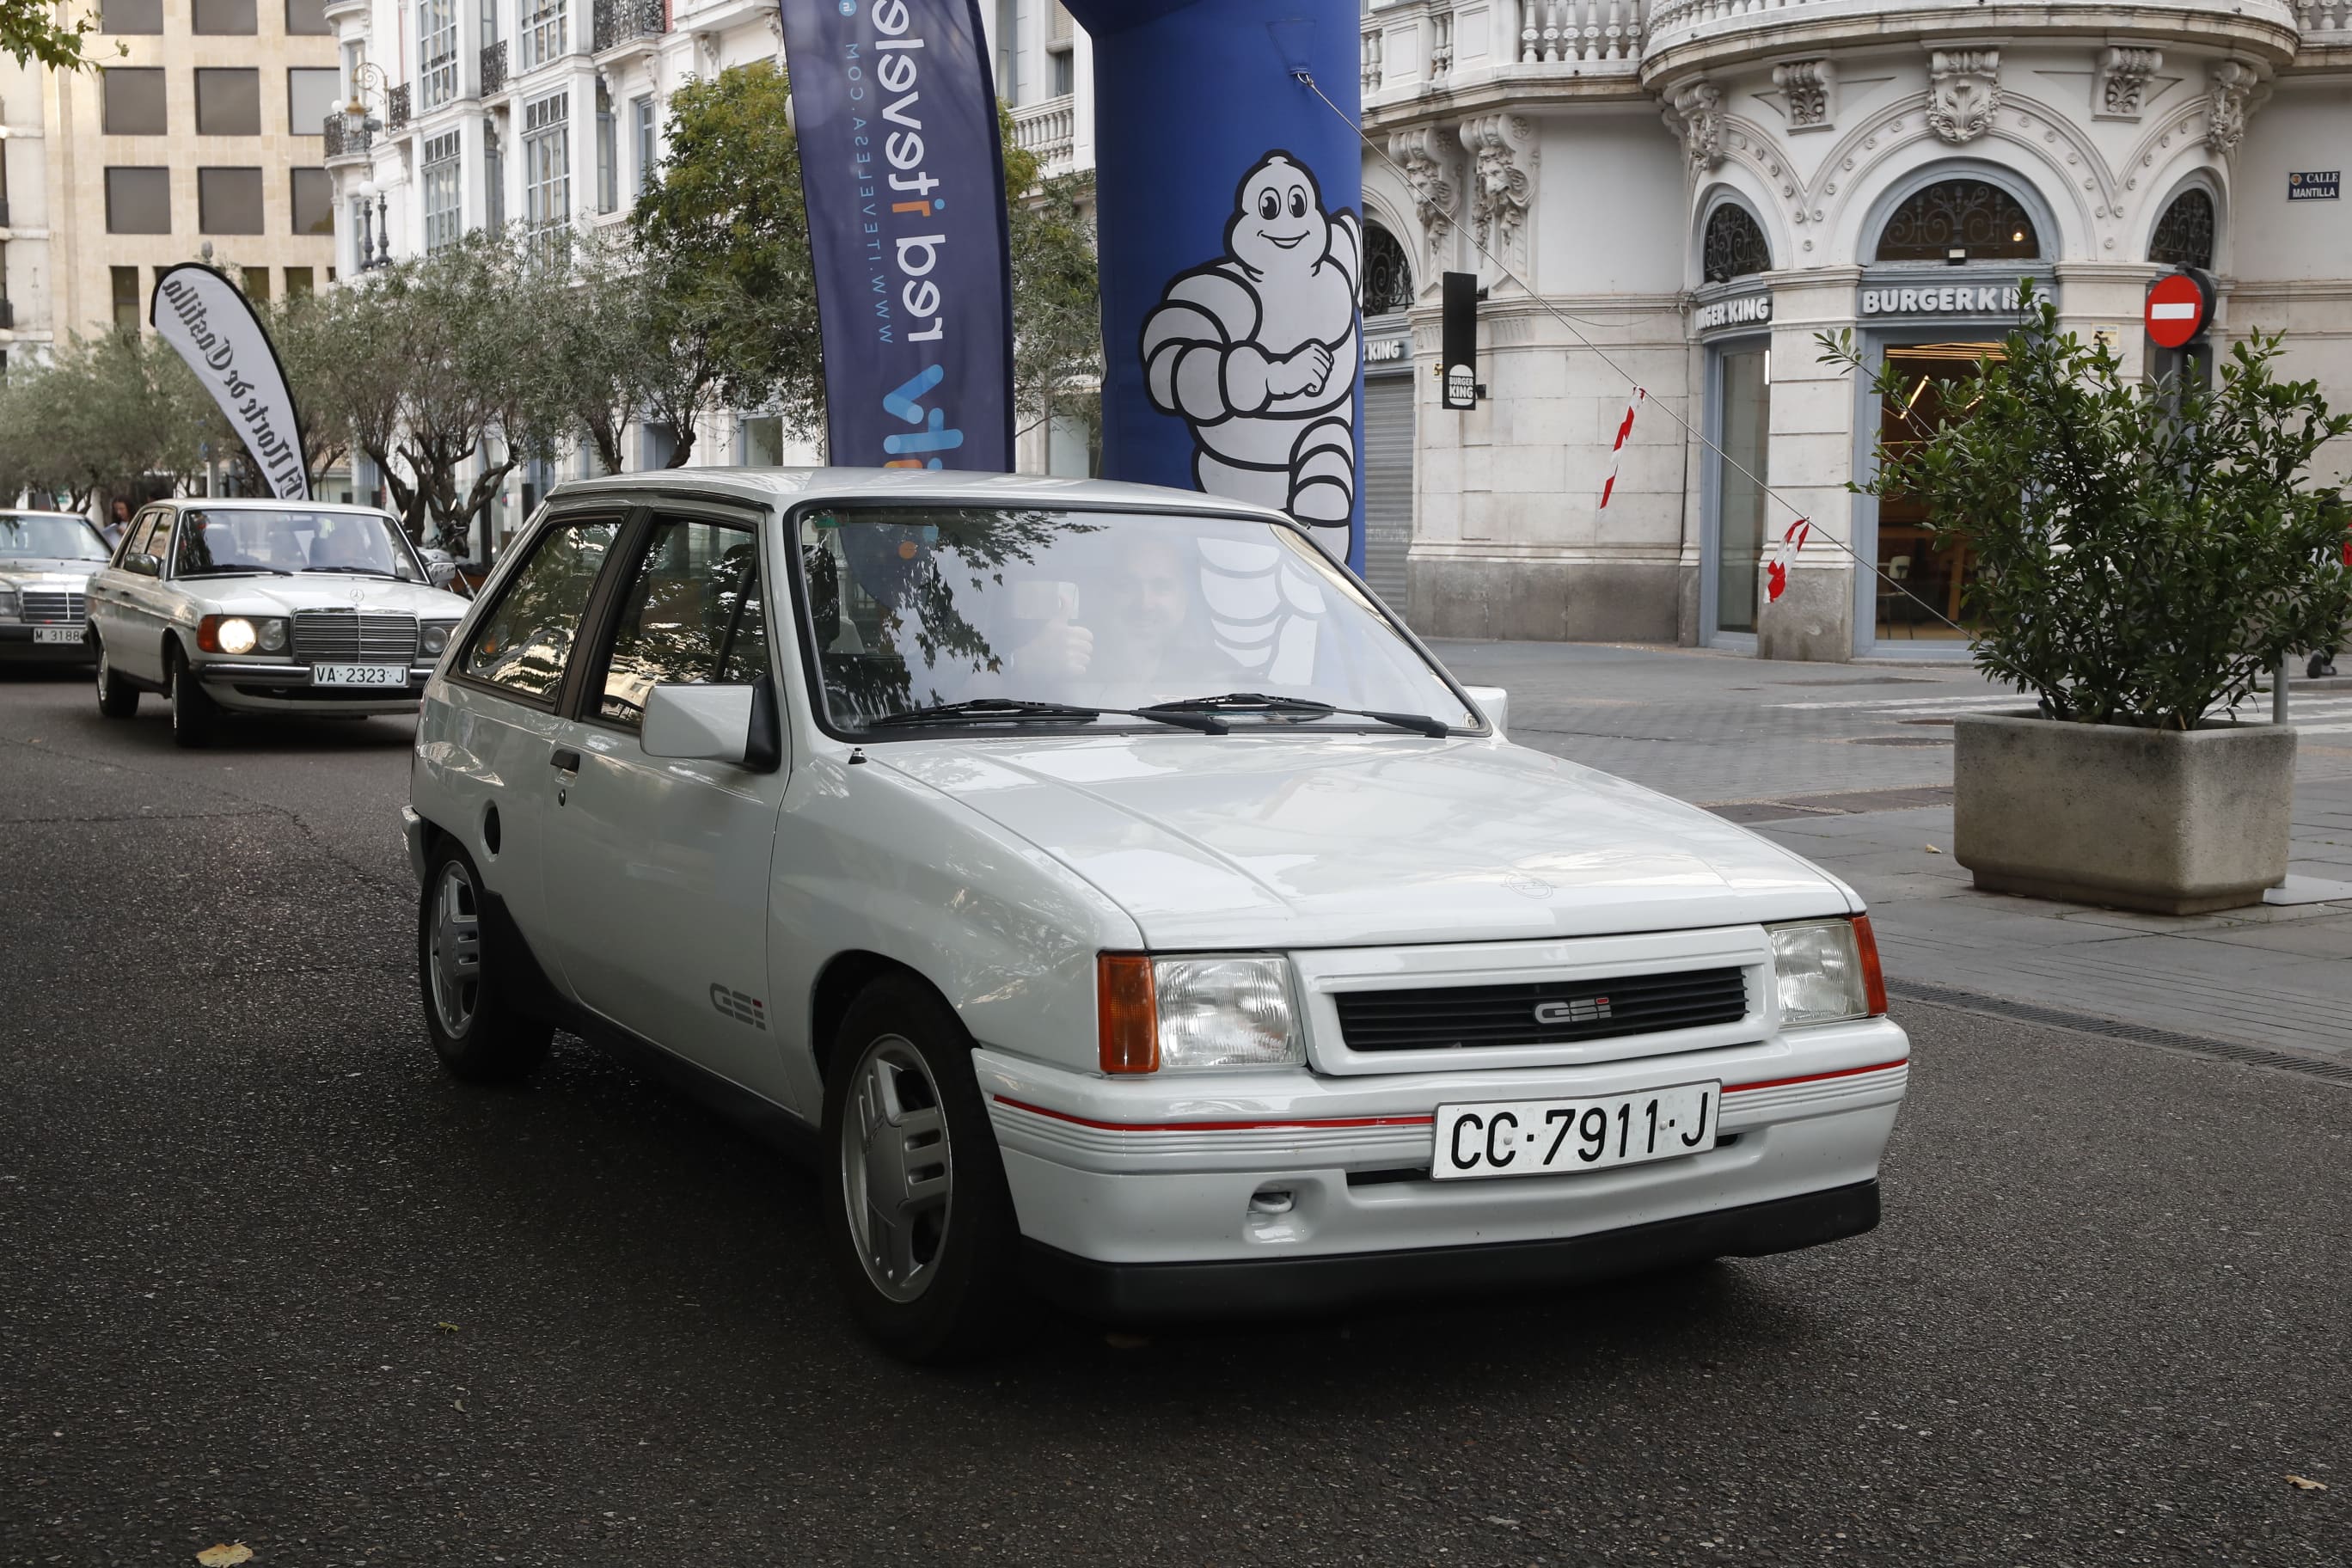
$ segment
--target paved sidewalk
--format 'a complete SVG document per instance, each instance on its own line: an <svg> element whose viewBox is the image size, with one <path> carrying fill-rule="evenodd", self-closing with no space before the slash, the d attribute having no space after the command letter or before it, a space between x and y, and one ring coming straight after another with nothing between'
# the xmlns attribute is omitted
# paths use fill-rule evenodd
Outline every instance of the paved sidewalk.
<svg viewBox="0 0 2352 1568"><path fill-rule="evenodd" d="M1869 900L1891 983L2042 1007L2139 1028L2352 1062L2352 681L2294 682L2290 714L2300 733L2292 873L2301 894L2317 900L2190 917L2151 916L1978 892L1950 854L1951 720L1961 711L2016 710L2021 700L1960 666L1780 664L1695 650L1621 646L1442 642L1435 649L1464 680L1508 688L1516 741L1627 777L1748 824L1843 877Z"/></svg>

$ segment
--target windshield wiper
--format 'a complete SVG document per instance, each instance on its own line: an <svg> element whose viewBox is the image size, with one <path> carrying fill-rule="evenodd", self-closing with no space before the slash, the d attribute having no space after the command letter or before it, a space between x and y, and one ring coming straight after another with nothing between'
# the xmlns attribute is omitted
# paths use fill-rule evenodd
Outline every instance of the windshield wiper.
<svg viewBox="0 0 2352 1568"><path fill-rule="evenodd" d="M370 566L313 566L302 567L301 572L339 574L359 574L397 579L399 574L394 571Z"/></svg>
<svg viewBox="0 0 2352 1568"><path fill-rule="evenodd" d="M1252 692L1236 692L1155 704L1139 711L1148 714L1169 714L1245 711L1365 718L1415 731L1434 738L1444 738L1452 732L1445 721L1428 715L1343 708L1308 699L1274 696Z"/></svg>
<svg viewBox="0 0 2352 1568"><path fill-rule="evenodd" d="M180 579L229 575L264 574L276 575L289 575L293 574L282 569L259 565L229 565L205 569L183 570L174 574Z"/></svg>
<svg viewBox="0 0 2352 1568"><path fill-rule="evenodd" d="M1110 715L1139 717L1204 733L1225 734L1230 727L1213 715L1156 709L1108 710L1079 705L1001 698L982 698L885 715L867 721L867 728L978 721L1040 719L1093 719Z"/></svg>

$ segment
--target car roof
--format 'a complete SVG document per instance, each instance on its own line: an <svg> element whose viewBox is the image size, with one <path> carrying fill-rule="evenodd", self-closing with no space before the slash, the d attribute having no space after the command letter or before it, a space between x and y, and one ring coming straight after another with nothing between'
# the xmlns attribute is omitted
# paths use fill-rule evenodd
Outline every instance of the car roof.
<svg viewBox="0 0 2352 1568"><path fill-rule="evenodd" d="M70 511L14 507L0 507L0 518L43 517L64 519L81 522L86 525L95 527L85 514Z"/></svg>
<svg viewBox="0 0 2352 1568"><path fill-rule="evenodd" d="M549 493L549 501L635 494L699 495L781 507L822 500L877 500L1044 508L1177 510L1251 517L1278 522L1288 521L1279 510L1190 490L1157 486L1039 475L990 474L919 468L693 468L647 470L562 483Z"/></svg>
<svg viewBox="0 0 2352 1568"><path fill-rule="evenodd" d="M342 512L390 518L391 514L383 509L364 504L299 500L281 500L266 498L243 498L176 497L148 504L166 504L185 510L291 510L314 512Z"/></svg>

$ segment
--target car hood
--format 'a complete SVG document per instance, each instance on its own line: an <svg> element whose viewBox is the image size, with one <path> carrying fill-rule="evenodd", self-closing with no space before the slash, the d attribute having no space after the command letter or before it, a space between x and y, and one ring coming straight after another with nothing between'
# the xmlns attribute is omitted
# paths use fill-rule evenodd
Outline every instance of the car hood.
<svg viewBox="0 0 2352 1568"><path fill-rule="evenodd" d="M1238 734L896 742L870 749L871 759L937 789L1040 847L1128 910L1152 947L1328 946L1544 938L1738 924L1848 912L1858 908L1839 883L1795 856L1705 811L1587 768L1505 742L1366 734L1281 737Z"/></svg>
<svg viewBox="0 0 2352 1568"><path fill-rule="evenodd" d="M105 563L35 557L0 557L0 584L19 587L26 583L53 582L78 587L104 566Z"/></svg>
<svg viewBox="0 0 2352 1568"><path fill-rule="evenodd" d="M319 574L300 577L265 576L178 579L175 585L191 597L215 606L220 613L252 616L290 615L303 611L325 609L355 610L362 613L409 614L425 620L456 620L467 612L468 602L452 594L428 586L378 578Z"/></svg>

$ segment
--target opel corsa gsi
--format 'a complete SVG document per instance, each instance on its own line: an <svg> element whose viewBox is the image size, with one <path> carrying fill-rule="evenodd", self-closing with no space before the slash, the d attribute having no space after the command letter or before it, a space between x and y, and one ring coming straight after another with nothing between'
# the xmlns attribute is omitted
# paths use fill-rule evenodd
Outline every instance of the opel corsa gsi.
<svg viewBox="0 0 2352 1568"><path fill-rule="evenodd" d="M1887 1017L1870 927L1853 891L1789 852L1694 807L1507 742L1502 692L1465 690L1359 582L1280 513L1190 493L1105 483L899 470L703 470L622 477L562 487L509 550L425 690L408 818L425 1019L447 1068L475 1080L529 1075L559 1025L674 1069L816 1152L835 1268L870 1331L902 1356L939 1360L984 1350L1026 1289L1118 1320L1328 1307L1403 1291L1487 1290L1806 1247L1868 1231L1878 1219L1877 1166L1906 1084L1907 1039Z"/></svg>

